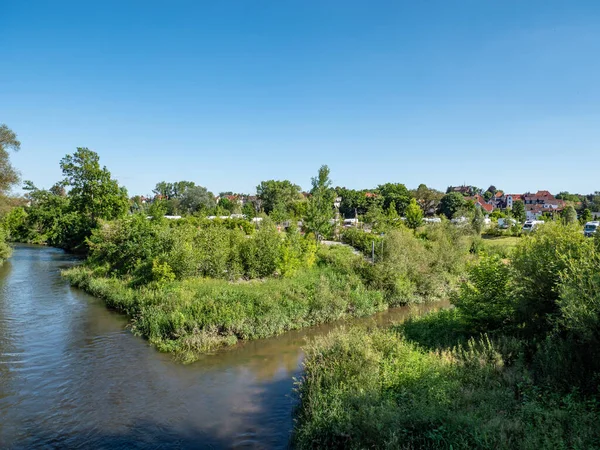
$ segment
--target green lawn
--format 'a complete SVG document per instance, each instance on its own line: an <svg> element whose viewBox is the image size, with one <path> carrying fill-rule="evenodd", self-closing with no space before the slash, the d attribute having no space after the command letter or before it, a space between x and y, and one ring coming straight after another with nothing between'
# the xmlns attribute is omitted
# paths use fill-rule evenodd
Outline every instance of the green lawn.
<svg viewBox="0 0 600 450"><path fill-rule="evenodd" d="M483 241L485 249L490 253L494 253L498 254L503 257L507 257L511 250L519 243L521 238L512 236L500 237L488 237L484 236Z"/></svg>

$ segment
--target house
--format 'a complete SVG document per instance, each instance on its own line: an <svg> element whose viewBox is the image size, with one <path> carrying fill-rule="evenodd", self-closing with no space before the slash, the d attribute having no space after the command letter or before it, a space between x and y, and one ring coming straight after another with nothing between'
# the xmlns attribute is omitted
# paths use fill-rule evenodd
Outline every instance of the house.
<svg viewBox="0 0 600 450"><path fill-rule="evenodd" d="M474 202L475 206L481 208L483 212L488 214L492 212L494 208L494 206L486 201L483 196L479 195L481 194L476 194L475 196L471 197L467 197L467 200L471 200Z"/></svg>
<svg viewBox="0 0 600 450"><path fill-rule="evenodd" d="M508 208L512 209L513 208L514 202L523 200L523 196L520 194L506 194L504 198L504 208Z"/></svg>
<svg viewBox="0 0 600 450"><path fill-rule="evenodd" d="M535 194L529 193L523 194L523 201L525 205L525 209L527 220L536 220L545 213L549 213L553 215L562 212L565 206L565 201L561 199L556 199L548 190L538 190Z"/></svg>

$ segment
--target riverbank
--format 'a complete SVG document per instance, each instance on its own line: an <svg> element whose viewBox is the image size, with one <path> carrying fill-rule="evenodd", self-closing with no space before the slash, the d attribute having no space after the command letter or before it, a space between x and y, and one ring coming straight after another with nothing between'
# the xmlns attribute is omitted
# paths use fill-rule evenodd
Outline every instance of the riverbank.
<svg viewBox="0 0 600 450"><path fill-rule="evenodd" d="M305 372L298 385L300 404L297 410L294 443L297 448L358 448L537 449L563 448L584 449L600 447L600 390L600 299L600 240L584 239L579 228L550 224L519 242L506 260L499 255L485 256L472 266L452 299L455 308L430 314L387 329L348 329L317 338L305 347Z"/></svg>
<svg viewBox="0 0 600 450"><path fill-rule="evenodd" d="M130 287L126 280L95 276L91 269L78 266L63 273L70 283L105 301L108 307L123 312L130 317L132 330L145 338L160 351L171 352L184 361L189 362L195 360L199 354L213 351L221 347L234 345L238 340L263 338L279 334L286 331L328 322L347 317L357 317L370 315L388 308L389 304L385 301L381 292L366 287L357 275L343 272L330 267L317 267L305 270L291 278L275 278L234 283L223 280L205 278L174 281L158 286Z"/></svg>
<svg viewBox="0 0 600 450"><path fill-rule="evenodd" d="M282 235L265 225L251 236L245 237L238 232L220 227L200 228L179 224L174 228L133 218L126 221L107 225L92 236L90 256L83 266L66 271L64 275L71 284L105 300L107 306L127 314L134 332L144 337L160 351L171 352L184 361L193 361L201 354L234 344L239 340L263 338L291 330L345 318L367 316L394 306L447 299L470 256L468 238L449 229L431 229L427 235L417 237L407 229L390 232L385 238L384 252L374 265L349 248L341 246L314 246L308 237L300 237L293 232ZM252 274L266 274L260 278L247 278Z"/></svg>

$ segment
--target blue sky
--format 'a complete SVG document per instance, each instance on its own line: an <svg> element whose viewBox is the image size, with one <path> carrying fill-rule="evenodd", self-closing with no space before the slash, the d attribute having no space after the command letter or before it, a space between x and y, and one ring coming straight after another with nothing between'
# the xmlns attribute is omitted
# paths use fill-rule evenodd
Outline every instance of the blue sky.
<svg viewBox="0 0 600 450"><path fill-rule="evenodd" d="M441 189L464 182L486 188L490 183L513 192L542 189L588 192L600 189L600 3L596 1L511 0L433 1L189 1L3 1L0 34L0 120L18 133L23 149L12 158L24 177L45 188L60 178L59 160L80 145L95 149L116 178L134 194L149 193L157 181L193 180L215 192L226 190L252 192L262 179L290 179L307 189L320 164L329 164L334 184L360 189L391 181L416 187L420 182Z"/></svg>

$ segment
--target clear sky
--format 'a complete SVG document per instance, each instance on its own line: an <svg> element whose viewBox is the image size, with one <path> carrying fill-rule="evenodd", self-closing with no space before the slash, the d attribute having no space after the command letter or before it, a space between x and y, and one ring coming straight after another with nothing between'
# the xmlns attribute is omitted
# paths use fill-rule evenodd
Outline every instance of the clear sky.
<svg viewBox="0 0 600 450"><path fill-rule="evenodd" d="M492 184L511 192L544 189L587 193L600 189L600 1L568 0L312 1L308 0L170 1L41 1L1 0L0 5L0 121L14 130L22 141L22 151L12 156L23 177L47 188L60 178L59 160L79 146L91 147L131 194L149 194L157 181L192 180L216 192L228 190L252 193L261 179L289 179L307 189L320 164L329 164L335 185L364 189L385 182L403 182L410 188L422 183L444 190L447 186L465 183L485 187Z"/></svg>

